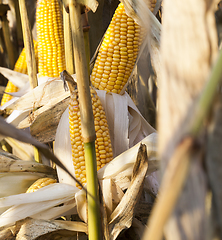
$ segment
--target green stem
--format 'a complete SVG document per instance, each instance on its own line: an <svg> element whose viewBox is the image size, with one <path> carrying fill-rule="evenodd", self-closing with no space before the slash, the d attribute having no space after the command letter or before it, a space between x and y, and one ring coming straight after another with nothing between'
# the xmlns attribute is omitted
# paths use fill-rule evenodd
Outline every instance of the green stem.
<svg viewBox="0 0 222 240"><path fill-rule="evenodd" d="M88 202L88 228L89 240L98 240L102 239L101 229L101 224L99 210L99 199L97 177L97 175L95 145L96 134L95 133L94 121L91 98L90 90L89 85L89 76L85 51L83 32L81 19L81 15L80 4L75 0L70 0L69 5L70 19L72 32L72 36L74 43L74 47L75 65L77 80L77 85L79 97L80 112L82 131L82 137L85 147L86 174L87 176L87 192L91 194L87 194Z"/></svg>
<svg viewBox="0 0 222 240"><path fill-rule="evenodd" d="M94 141L89 143L84 143L85 155L86 174L87 182L87 188L88 196L87 194L88 208L88 225L89 239L92 239L97 240L102 239L101 232L100 224L101 224L100 214L99 207L99 202L97 198L95 202L95 196L98 196L97 172L96 158L95 147L95 143Z"/></svg>

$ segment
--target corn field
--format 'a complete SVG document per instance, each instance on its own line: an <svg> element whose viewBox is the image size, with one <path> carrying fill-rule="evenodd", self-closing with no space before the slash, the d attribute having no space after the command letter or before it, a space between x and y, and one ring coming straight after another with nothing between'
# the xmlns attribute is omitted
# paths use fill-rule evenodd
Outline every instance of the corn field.
<svg viewBox="0 0 222 240"><path fill-rule="evenodd" d="M0 0L0 147L0 239L15 240L39 240L43 239L82 240L123 240L127 239L152 240L222 240L222 224L221 151L222 97L221 93L222 59L221 47L222 31L222 1L200 0L193 1L165 0L84 0Z"/></svg>

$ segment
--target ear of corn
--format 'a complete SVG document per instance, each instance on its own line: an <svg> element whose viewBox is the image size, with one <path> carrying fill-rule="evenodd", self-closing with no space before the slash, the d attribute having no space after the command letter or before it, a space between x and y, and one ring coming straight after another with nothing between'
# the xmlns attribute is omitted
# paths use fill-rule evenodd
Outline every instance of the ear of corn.
<svg viewBox="0 0 222 240"><path fill-rule="evenodd" d="M38 66L39 76L58 77L60 73L65 69L65 60L64 39L63 32L62 17L58 0L38 0L37 5L36 16L37 34L38 44L39 64Z"/></svg>
<svg viewBox="0 0 222 240"><path fill-rule="evenodd" d="M92 85L101 90L105 90L108 92L118 93L119 94L127 82L130 75L132 71L139 52L139 47L141 43L143 34L141 28L131 17L127 16L123 3L120 3L115 12L111 22L108 28L103 41L96 60L94 67L92 71L91 78ZM152 12L156 4L156 0L149 0L149 7Z"/></svg>
<svg viewBox="0 0 222 240"><path fill-rule="evenodd" d="M120 93L122 89L126 83L132 71L138 54L140 41L140 34L141 30L139 25L135 23L133 19L127 16L124 6L121 2L116 10L111 22L108 28L103 41L96 60L91 76L92 85L101 90L106 90L107 92Z"/></svg>
<svg viewBox="0 0 222 240"><path fill-rule="evenodd" d="M49 185L58 182L54 179L50 178L41 178L37 180L28 188L29 189L25 192L28 193L29 193L37 191L39 189Z"/></svg>
<svg viewBox="0 0 222 240"><path fill-rule="evenodd" d="M14 71L21 72L19 73L27 74L27 65L25 49L24 47L14 67ZM10 81L9 80L5 89L5 92L7 93L4 94L1 102L1 106L5 104L7 102L12 99L12 96L8 94L5 94L8 93L16 92L18 91L18 87L17 87ZM37 45L37 41L34 40L34 47L36 60L36 64L38 64L38 60Z"/></svg>
<svg viewBox="0 0 222 240"><path fill-rule="evenodd" d="M75 177L83 184L87 183L86 182L85 158L84 156L84 145L82 140L81 131L80 111L79 106L77 89L74 95L73 93L70 99L69 114L70 136L72 148L72 157L75 170ZM97 170L103 167L107 163L112 160L113 156L108 126L104 109L103 108L95 90L91 88L91 95L93 111L95 127L96 135L96 139L95 143L97 163Z"/></svg>

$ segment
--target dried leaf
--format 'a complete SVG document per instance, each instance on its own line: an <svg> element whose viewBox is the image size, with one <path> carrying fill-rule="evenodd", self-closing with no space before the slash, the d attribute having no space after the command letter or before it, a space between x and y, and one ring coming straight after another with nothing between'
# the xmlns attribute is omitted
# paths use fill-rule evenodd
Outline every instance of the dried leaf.
<svg viewBox="0 0 222 240"><path fill-rule="evenodd" d="M98 177L99 179L112 178L118 174L126 169L127 169L135 163L138 150L141 143L145 144L147 147L148 154L149 160L149 165L148 174L153 172L157 170L159 165L158 161L156 157L157 149L156 150L157 135L158 134L155 133L151 134L133 147L128 150L124 152L120 155L118 156L98 171Z"/></svg>
<svg viewBox="0 0 222 240"><path fill-rule="evenodd" d="M5 140L12 148L12 153L19 158L26 161L34 161L34 147L32 145L25 143L20 142L11 138L5 138Z"/></svg>
<svg viewBox="0 0 222 240"><path fill-rule="evenodd" d="M32 123L30 127L31 135L41 142L47 142L54 141L55 139L56 131L61 117L66 108L68 107L69 103L69 98L66 98L58 103L54 106L48 109L47 109L46 105L40 109L42 110L37 113L36 113L38 110L34 112L34 115L37 116L33 123Z"/></svg>
<svg viewBox="0 0 222 240"><path fill-rule="evenodd" d="M65 203L75 198L75 194L79 189L70 185L66 184L59 183L55 183L42 188L35 192L8 196L4 198L0 198L0 208L11 207L0 215L0 226L6 226L12 224L17 221L37 214L43 212L56 206L58 206L56 209L55 207L53 213L50 217L54 218L61 214L61 210L58 205ZM63 208L63 211L66 211L71 208L69 207L66 209Z"/></svg>
<svg viewBox="0 0 222 240"><path fill-rule="evenodd" d="M51 106L51 104L46 104L42 107L30 113L28 117L27 118L23 118L23 121L20 121L18 125L18 128L26 128L33 124L37 119L38 118L42 119L41 122L42 120L42 124L47 124L48 120L53 120L52 119L52 117L54 114L56 118L58 113L59 117L60 115L60 110L63 113L67 106L68 102L68 98L67 98L63 100L57 103L57 101L54 106ZM45 118L46 118L44 121L43 120ZM49 118L50 116L50 119ZM58 126L58 123L57 124Z"/></svg>
<svg viewBox="0 0 222 240"><path fill-rule="evenodd" d="M105 204L107 216L107 218L109 218L113 210L113 206L112 201L113 197L112 196L112 183L111 179L107 179L100 181L101 191L102 189L103 199Z"/></svg>
<svg viewBox="0 0 222 240"><path fill-rule="evenodd" d="M66 239L72 237L72 240L77 234L77 232L87 232L87 227L85 223L79 222L60 221L56 220L52 221L40 220L30 219L26 219L26 220L22 225L16 237L16 240L23 240L25 235L25 238L30 240L45 239L55 239L51 237L56 235L56 239Z"/></svg>
<svg viewBox="0 0 222 240"><path fill-rule="evenodd" d="M130 185L126 192L121 201L112 213L111 216L111 220L109 223L109 225L111 240L115 240L119 234L123 229L131 227L134 211L135 206L140 196L141 190L143 186L143 182L147 171L148 165L148 161L147 157L146 146L141 144L136 161L134 167L132 180Z"/></svg>
<svg viewBox="0 0 222 240"><path fill-rule="evenodd" d="M18 99L17 101L10 105L11 110L12 109L23 110L32 110L38 108L47 104L51 106L52 107L53 106L60 101L68 97L69 95L69 91L65 91L64 88L64 83L58 78L53 78L52 80L48 80L48 81L41 84Z"/></svg>
<svg viewBox="0 0 222 240"><path fill-rule="evenodd" d="M25 84L29 82L29 78L27 74L20 73L7 68L1 67L0 68L0 73L3 75L11 82L16 86L20 88L22 88Z"/></svg>

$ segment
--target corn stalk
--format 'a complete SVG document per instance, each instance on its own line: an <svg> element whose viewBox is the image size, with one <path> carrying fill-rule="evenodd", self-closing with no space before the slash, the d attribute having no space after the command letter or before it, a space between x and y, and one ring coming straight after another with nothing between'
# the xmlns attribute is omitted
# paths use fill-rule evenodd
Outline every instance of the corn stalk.
<svg viewBox="0 0 222 240"><path fill-rule="evenodd" d="M181 1L176 0L170 1L165 0L164 5L163 23L161 44L162 64L162 76L160 80L159 99L159 110L158 125L160 137L159 140L159 146L163 175L173 163L171 157L184 135L190 132L192 120L196 118L194 109L190 109L194 102L201 92L206 82L217 53L217 40L214 20L213 1L198 0L194 2L190 1L184 6ZM206 233L205 200L207 188L205 180L205 173L201 164L202 156L198 150L196 154L192 154L190 166L184 186L175 206L173 212L164 228L164 232L167 239L176 240L194 239L196 240L205 239ZM171 184L171 188L175 187L177 183ZM169 208L167 203L164 208Z"/></svg>
<svg viewBox="0 0 222 240"><path fill-rule="evenodd" d="M9 22L6 15L7 15L7 11L9 10L9 6L5 4L2 4L2 0L0 0L0 15L2 27L3 34L6 47L8 55L9 61L9 66L12 70L13 68L16 60L15 57L15 49L10 38Z"/></svg>
<svg viewBox="0 0 222 240"><path fill-rule="evenodd" d="M37 77L37 71L36 64L34 47L32 33L31 34L31 29L28 17L26 5L25 0L19 0L19 5L21 18L23 34L24 43L26 54L27 67L29 78L30 85L31 89L35 88L38 84ZM34 156L37 162L41 162L41 156L36 148L34 148Z"/></svg>
<svg viewBox="0 0 222 240"><path fill-rule="evenodd" d="M95 150L95 141L96 137L94 124L94 120L91 101L89 85L89 76L86 58L82 25L81 18L81 13L80 4L74 0L70 0L69 5L71 27L72 31L72 35L74 42L74 47L75 63L77 79L77 86L79 95L80 111L82 130L82 135L84 143L85 155L86 170L87 182L87 189L88 195L87 199L88 203L88 225L89 239L101 239L101 226L99 206L99 201L97 179L96 155Z"/></svg>

